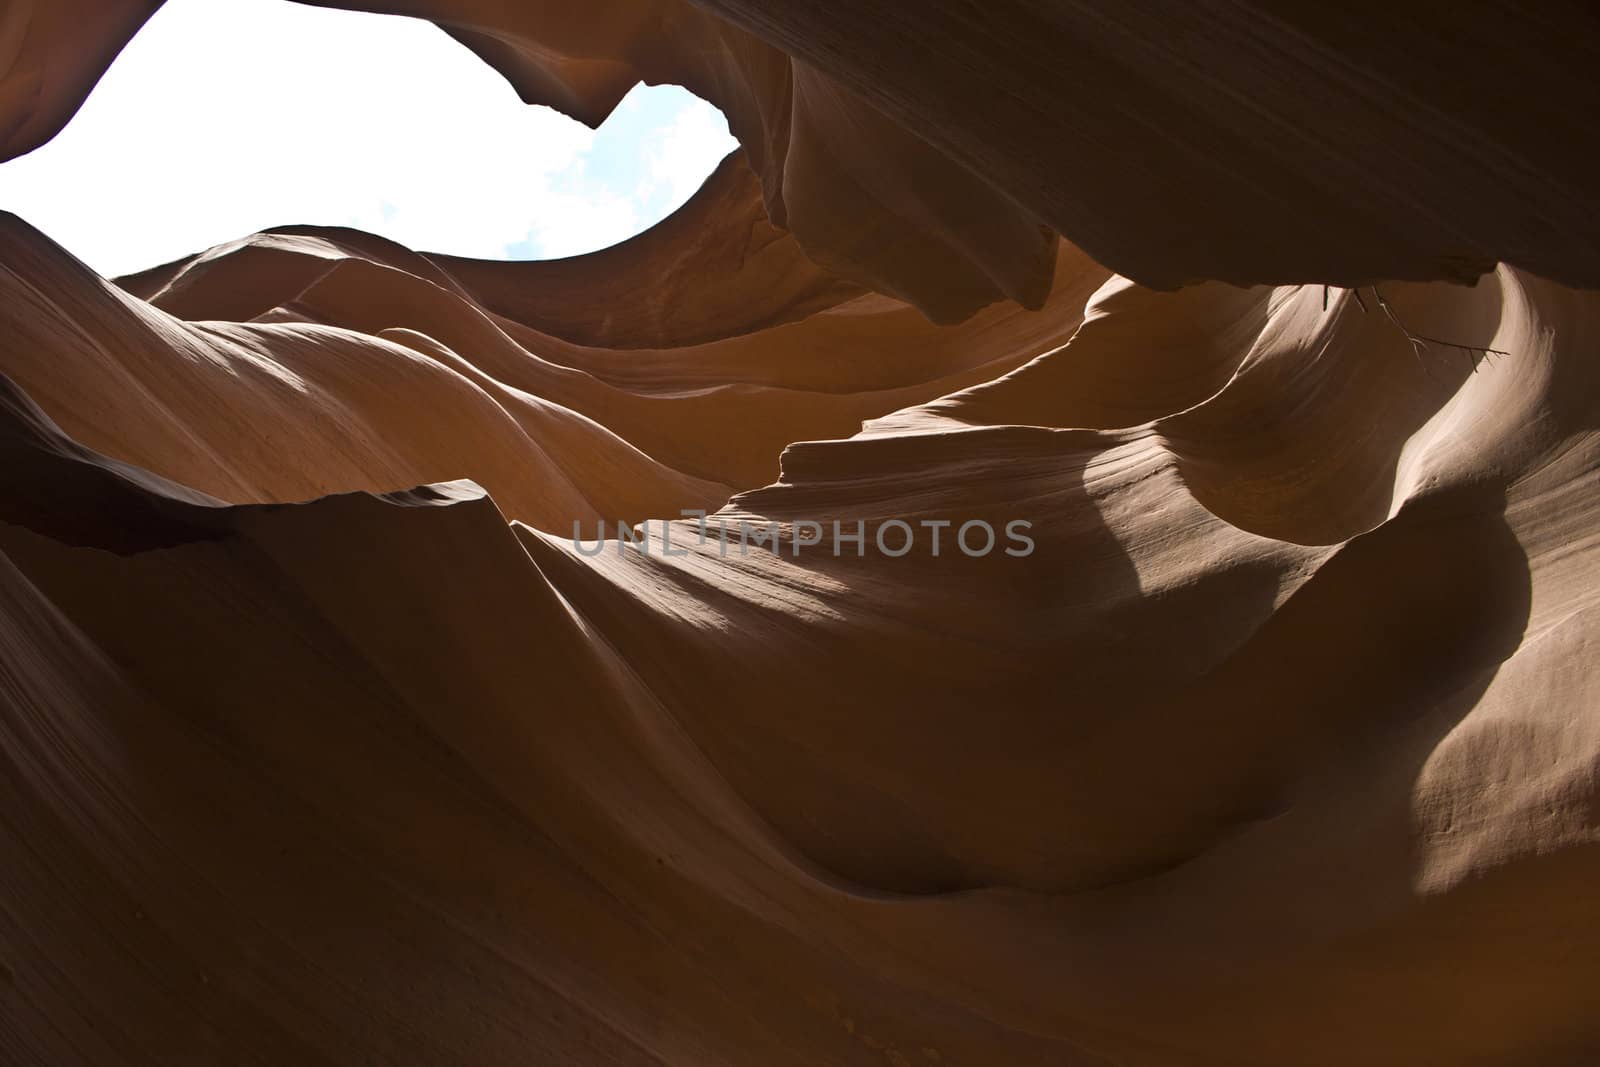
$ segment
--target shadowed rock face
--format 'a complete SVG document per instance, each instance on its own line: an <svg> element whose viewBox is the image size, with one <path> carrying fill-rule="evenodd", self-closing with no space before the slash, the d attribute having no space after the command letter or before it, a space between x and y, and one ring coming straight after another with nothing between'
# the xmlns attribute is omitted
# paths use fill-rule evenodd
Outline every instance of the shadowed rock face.
<svg viewBox="0 0 1600 1067"><path fill-rule="evenodd" d="M807 0L529 0L402 0L381 4L318 2L430 18L504 74L523 96L597 125L637 80L680 83L722 108L762 183L767 214L831 272L910 301L940 322L955 322L1002 295L1036 307L1050 288L1052 234L1058 232L1115 271L1160 290L1211 278L1240 285L1313 282L1352 285L1390 279L1471 281L1501 260L1572 286L1600 286L1600 196L1591 175L1600 114L1591 74L1600 59L1600 19L1592 5L1566 0L1530 5L1504 2L1180 5L1100 0L1002 0L981 4L863 0L845 5ZM114 53L158 4L144 0L14 0L0 22L0 88L0 159L29 150L60 129Z"/></svg>
<svg viewBox="0 0 1600 1067"><path fill-rule="evenodd" d="M1244 3L1198 13L1136 4L418 3L385 8L434 18L534 99L596 123L638 77L683 83L724 108L744 146L675 217L615 249L554 263L491 263L415 252L360 232L296 226L110 283L19 219L0 219L0 1061L25 1063L1204 1064L1586 1064L1600 1051L1597 817L1600 374L1597 281L1592 183L1575 166L1593 117L1587 13L1481 4L1290 14ZM16 155L58 130L151 4L19 2L0 13L0 139ZM965 555L955 537L967 522L1029 522L1030 553ZM777 544L724 551L679 510L777 533ZM618 519L649 524L649 548L573 543ZM809 521L864 531L866 546L798 545ZM895 519L918 535L901 556L876 542Z"/></svg>

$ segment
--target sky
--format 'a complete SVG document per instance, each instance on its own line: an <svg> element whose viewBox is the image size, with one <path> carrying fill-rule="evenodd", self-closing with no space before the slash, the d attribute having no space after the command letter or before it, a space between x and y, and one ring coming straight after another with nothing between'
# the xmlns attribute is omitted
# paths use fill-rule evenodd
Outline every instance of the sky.
<svg viewBox="0 0 1600 1067"><path fill-rule="evenodd" d="M549 259L601 249L646 229L686 201L734 144L720 111L679 87L636 87L598 132L547 108L525 106L497 73L430 23L399 17L329 10L276 0L168 0L113 64L77 115L55 139L30 154L0 165L0 206L23 217L107 277L150 267L271 226L300 223L354 226L422 250L488 258Z"/></svg>

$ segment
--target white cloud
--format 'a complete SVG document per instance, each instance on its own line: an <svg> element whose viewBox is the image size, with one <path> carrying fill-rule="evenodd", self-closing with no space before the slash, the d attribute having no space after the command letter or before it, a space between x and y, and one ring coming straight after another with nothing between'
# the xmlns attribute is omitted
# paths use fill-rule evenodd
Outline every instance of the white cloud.
<svg viewBox="0 0 1600 1067"><path fill-rule="evenodd" d="M307 7L278 0L169 0L119 58L66 130L31 155L0 165L0 205L25 217L104 274L141 269L269 226L296 223L358 226L421 249L487 257L571 255L615 243L648 226L682 202L733 145L719 112L680 89L637 89L598 134L550 110L523 105L501 77L429 23L409 19Z"/></svg>
<svg viewBox="0 0 1600 1067"><path fill-rule="evenodd" d="M646 151L645 171L638 188L638 195L643 201L664 194L664 213L674 210L698 190L708 173L705 160L718 161L734 146L725 119L716 109L702 101L694 100L690 105L680 108L668 124L656 133Z"/></svg>

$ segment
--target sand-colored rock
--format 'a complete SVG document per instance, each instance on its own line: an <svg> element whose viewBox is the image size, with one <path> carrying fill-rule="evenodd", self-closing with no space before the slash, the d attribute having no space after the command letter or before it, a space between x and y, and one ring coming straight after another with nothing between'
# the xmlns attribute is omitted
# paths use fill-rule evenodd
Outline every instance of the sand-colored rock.
<svg viewBox="0 0 1600 1067"><path fill-rule="evenodd" d="M18 217L0 220L0 1061L20 1063L1130 1065L1584 1065L1600 1054L1600 818L1600 538L1600 296L1538 276L1589 283L1558 135L1590 108L1502 137L1507 115L1567 77L1587 17L1466 4L1431 44L1411 13L1390 10L1384 34L1353 32L1359 8L1297 19L1235 4L1180 50L1134 6L993 4L957 35L958 4L894 7L902 44L883 45L886 5L620 4L429 3L393 7L437 18L534 98L596 122L638 75L682 81L727 109L744 146L676 217L615 249L549 264L496 264L412 251L355 231L290 226L114 282L99 278ZM1502 150L1408 229L1379 194L1410 176L1389 170L1332 204L1304 183L1308 141L1276 124L1335 72L1351 98L1373 93L1405 46L1443 119L1414 159L1441 163L1470 144ZM57 32L75 5L12 8L0 76L12 152L59 127L113 46L72 51ZM1056 121L1103 133L1105 114L1126 126L1126 159L1190 159L1207 122L1281 133L1162 174L1206 200L1225 173L1250 181L1262 213L1223 241L1243 192L1190 206L1104 185L1111 161L1068 167ZM1438 58L1506 26L1504 75L1525 71L1527 41L1550 42L1548 68L1486 108ZM1360 141L1375 173L1413 118L1330 122L1319 153ZM722 551L676 515L689 507L779 533L777 544ZM960 552L960 525L1026 520L1030 554ZM574 544L571 528L655 519L650 549ZM865 527L865 554L794 543L806 520ZM1455 276L1440 253L1509 258L1475 285L1359 279ZM1164 293L1115 274L1036 218L1155 281L1223 279ZM1236 96L1285 65L1323 74L1274 98ZM892 556L871 543L890 519L913 526L914 548ZM112 41L136 23L103 4L85 39ZM1007 99L1046 53L1078 59ZM1508 189L1536 178L1549 195L1532 208ZM1041 135L1027 152L1010 138L1030 115ZM28 99L26 71L59 88Z"/></svg>

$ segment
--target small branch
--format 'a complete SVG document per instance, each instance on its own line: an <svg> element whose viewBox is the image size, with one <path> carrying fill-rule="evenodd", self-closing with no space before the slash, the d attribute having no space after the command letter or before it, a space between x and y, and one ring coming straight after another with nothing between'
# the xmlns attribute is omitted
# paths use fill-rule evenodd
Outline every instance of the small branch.
<svg viewBox="0 0 1600 1067"><path fill-rule="evenodd" d="M1407 327L1376 286L1371 287L1376 303L1388 319L1407 340L1420 364L1428 347L1432 345L1460 350L1469 354L1481 354L1485 357L1492 356L1509 356L1511 352L1484 346L1454 342L1416 333ZM1358 287L1348 290L1364 313L1369 313L1369 308ZM1327 310L1330 285L1323 285L1323 310Z"/></svg>
<svg viewBox="0 0 1600 1067"><path fill-rule="evenodd" d="M1372 289L1376 300L1386 315L1403 334L1419 357L1430 344L1459 350L1471 354L1510 356L1510 352L1480 345L1471 345L1449 341L1415 333L1406 326L1375 285Z"/></svg>
<svg viewBox="0 0 1600 1067"><path fill-rule="evenodd" d="M1391 306L1374 285L1373 291L1377 303L1385 315L1406 338L1409 343L1420 366L1427 370L1422 358L1427 348L1426 344L1413 335L1410 330L1405 327Z"/></svg>

